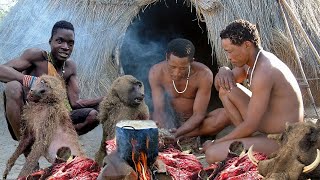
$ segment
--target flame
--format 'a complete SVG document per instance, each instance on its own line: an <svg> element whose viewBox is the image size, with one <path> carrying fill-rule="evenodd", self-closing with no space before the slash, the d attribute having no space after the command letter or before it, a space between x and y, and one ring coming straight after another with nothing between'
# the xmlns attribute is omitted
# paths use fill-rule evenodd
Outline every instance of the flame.
<svg viewBox="0 0 320 180"><path fill-rule="evenodd" d="M131 140L132 148L132 159L134 163L136 172L138 173L138 179L141 180L151 180L152 178L152 177L148 168L147 161L147 154L144 152L143 151L137 152L135 148L137 143L137 141L133 139ZM147 150L149 147L149 138L147 138L146 140L146 144Z"/></svg>

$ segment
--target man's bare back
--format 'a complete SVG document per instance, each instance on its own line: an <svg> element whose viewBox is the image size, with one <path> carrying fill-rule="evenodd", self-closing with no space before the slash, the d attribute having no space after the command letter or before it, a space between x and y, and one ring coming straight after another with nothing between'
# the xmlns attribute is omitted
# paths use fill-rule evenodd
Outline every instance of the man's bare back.
<svg viewBox="0 0 320 180"><path fill-rule="evenodd" d="M262 119L261 123L259 127L259 131L264 132L268 134L277 133L284 131L286 122L290 123L295 122L302 121L303 117L303 108L302 99L299 87L297 82L295 78L289 68L281 61L277 57L270 53L264 51L261 56L261 64L256 67L256 71L254 75L256 76L255 81L260 81L258 76L266 76L266 74L263 70L259 69L259 66L267 69L271 69L269 80L273 82L272 89L267 110L264 115Z"/></svg>

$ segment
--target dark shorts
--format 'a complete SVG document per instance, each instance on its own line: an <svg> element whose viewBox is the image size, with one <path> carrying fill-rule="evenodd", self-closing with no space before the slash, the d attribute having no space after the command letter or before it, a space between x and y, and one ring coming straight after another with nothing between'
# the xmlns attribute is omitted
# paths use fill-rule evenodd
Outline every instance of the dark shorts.
<svg viewBox="0 0 320 180"><path fill-rule="evenodd" d="M80 109L72 110L70 113L71 121L72 119L73 124L76 124L85 122L85 121L89 114L92 110L96 110L93 108L82 108Z"/></svg>

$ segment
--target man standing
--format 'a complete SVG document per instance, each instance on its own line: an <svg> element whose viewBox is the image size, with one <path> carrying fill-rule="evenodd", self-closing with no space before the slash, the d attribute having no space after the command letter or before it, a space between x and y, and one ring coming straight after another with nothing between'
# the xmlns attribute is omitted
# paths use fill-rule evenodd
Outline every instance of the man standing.
<svg viewBox="0 0 320 180"><path fill-rule="evenodd" d="M34 48L25 50L20 57L15 58L0 66L0 81L6 83L4 94L5 114L8 124L9 131L15 140L19 140L20 136L20 124L22 108L26 101L26 94L36 79L38 77L44 74L59 76L64 80L67 89L66 106L70 108L70 114L76 130L80 134L84 134L91 130L99 124L97 118L97 111L93 108L98 105L102 98L90 99L79 99L80 90L79 89L77 78L76 64L71 60L69 58L72 52L74 44L74 27L70 22L64 21L59 21L54 24L49 42L51 48L51 52L47 52L43 50Z"/></svg>
<svg viewBox="0 0 320 180"><path fill-rule="evenodd" d="M175 138L179 138L183 137L198 127L207 115L207 109L210 98L213 80L213 76L211 70L203 64L198 62L193 62L194 58L193 58L195 51L194 45L188 39L175 39L169 42L166 53L166 60L152 66L149 72L149 82L151 87L154 110L152 117L158 124L161 128L177 128L175 132ZM174 112L169 114L170 108L171 106ZM173 121L179 121L176 123Z"/></svg>
<svg viewBox="0 0 320 180"><path fill-rule="evenodd" d="M286 123L300 122L303 121L303 107L302 96L297 82L294 76L288 67L272 53L263 50L260 46L260 39L256 26L245 20L236 20L227 26L220 34L222 41L222 46L225 51L227 57L235 67L232 70L227 67L221 67L214 81L215 87L219 92L219 96L223 104L224 108L215 110L216 117L206 120L198 130L198 133L207 133L215 134L221 130L222 125L233 124L236 128L225 136L205 145L206 161L210 163L223 160L226 157L229 145L235 140L242 141L247 149L254 144L254 150L268 154L274 152L278 147L277 143L273 140L267 138L266 134L280 133L284 131ZM247 80L250 89L247 89L239 83L245 80Z"/></svg>

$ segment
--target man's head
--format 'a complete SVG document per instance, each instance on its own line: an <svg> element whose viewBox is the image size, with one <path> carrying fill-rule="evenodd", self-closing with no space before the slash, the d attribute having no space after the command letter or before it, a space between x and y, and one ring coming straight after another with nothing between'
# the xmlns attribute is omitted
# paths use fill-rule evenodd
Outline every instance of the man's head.
<svg viewBox="0 0 320 180"><path fill-rule="evenodd" d="M55 23L52 29L51 37L50 37L49 41L51 48L51 52L55 59L64 61L68 59L70 56L72 52L74 43L74 29L73 25L69 22L63 20Z"/></svg>
<svg viewBox="0 0 320 180"><path fill-rule="evenodd" d="M195 51L195 48L192 42L186 39L179 38L175 39L174 39L168 43L166 54L167 58L168 60L168 58L171 54L180 58L187 57L191 60L192 62Z"/></svg>
<svg viewBox="0 0 320 180"><path fill-rule="evenodd" d="M227 58L236 66L242 66L246 63L247 63L249 53L253 50L260 48L260 37L257 29L256 26L245 20L240 19L232 22L224 29L220 32L220 36L222 40L222 46L227 54Z"/></svg>
<svg viewBox="0 0 320 180"><path fill-rule="evenodd" d="M194 58L193 57L195 52L195 48L192 42L186 39L178 38L169 42L167 48L166 54L166 58L170 75L173 80L179 80L187 76L187 75L189 71L189 67Z"/></svg>

